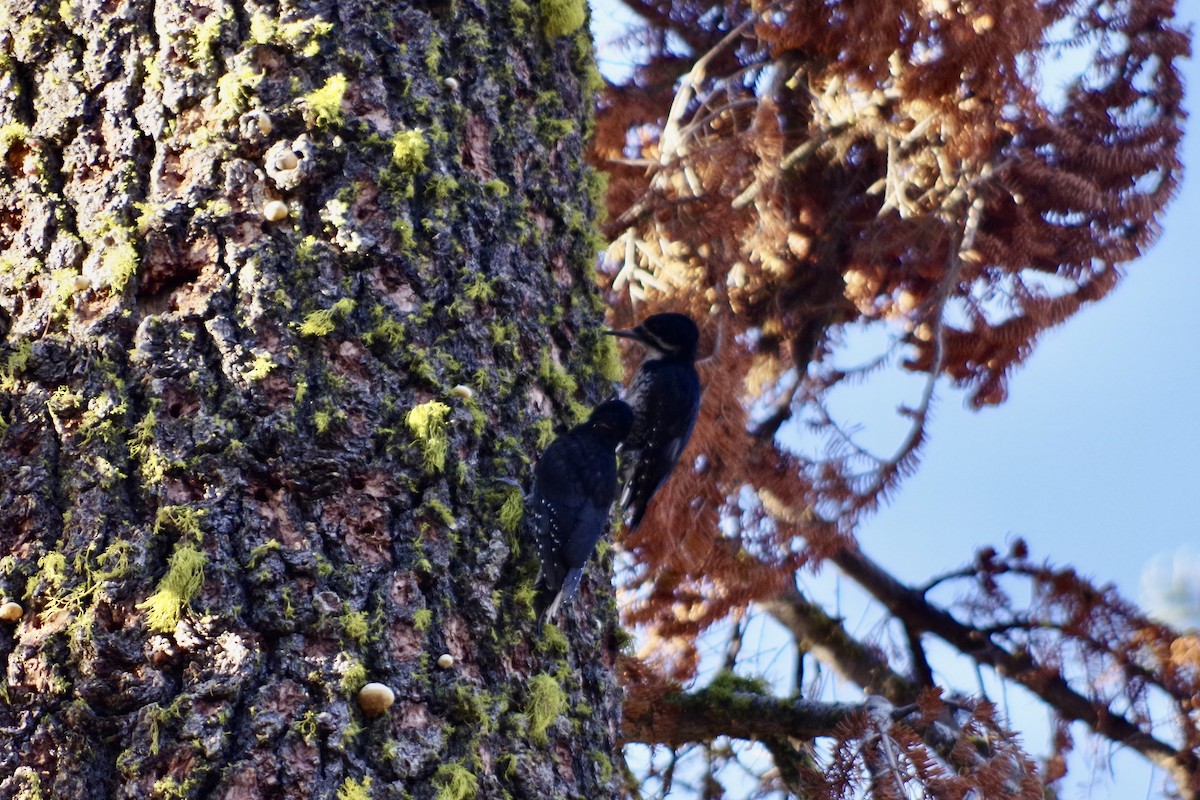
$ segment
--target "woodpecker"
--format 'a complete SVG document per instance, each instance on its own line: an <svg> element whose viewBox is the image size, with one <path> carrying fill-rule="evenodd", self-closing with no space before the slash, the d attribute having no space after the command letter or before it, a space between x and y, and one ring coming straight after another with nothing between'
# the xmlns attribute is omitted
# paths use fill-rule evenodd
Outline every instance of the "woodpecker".
<svg viewBox="0 0 1200 800"><path fill-rule="evenodd" d="M548 447L535 467L533 487L526 501L526 515L537 545L541 566L538 604L540 621L553 619L562 603L570 599L580 583L584 566L604 532L617 489L616 449L629 433L634 421L633 411L623 400L615 399L603 403L594 409L588 420L555 439Z"/></svg>
<svg viewBox="0 0 1200 800"><path fill-rule="evenodd" d="M621 448L621 507L628 516L628 528L633 531L640 523L654 494L668 477L689 439L697 416L701 389L694 363L699 333L696 325L689 317L675 312L651 315L633 329L606 331L611 335L629 338L641 343L648 352L625 394L625 400L633 407L635 417L632 431Z"/></svg>

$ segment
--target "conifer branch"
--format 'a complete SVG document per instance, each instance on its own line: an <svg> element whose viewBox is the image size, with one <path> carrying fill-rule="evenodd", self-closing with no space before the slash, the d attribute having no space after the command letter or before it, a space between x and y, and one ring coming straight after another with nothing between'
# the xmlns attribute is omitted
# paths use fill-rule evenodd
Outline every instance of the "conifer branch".
<svg viewBox="0 0 1200 800"><path fill-rule="evenodd" d="M676 747L688 743L709 741L722 736L754 741L779 736L807 739L830 735L840 724L864 710L862 704L822 702L796 698L782 699L753 692L705 688L692 692L678 692L660 697L653 703L639 704L626 711L622 733L625 741Z"/></svg>
<svg viewBox="0 0 1200 800"><path fill-rule="evenodd" d="M696 60L691 70L684 76L663 126L660 138L660 160L663 165L670 163L676 156L682 141L680 130L681 121L696 92L696 88L703 83L709 63L723 50L728 47L745 33L756 20L756 15L747 19L728 33L706 53ZM760 13L766 13L776 6L774 4Z"/></svg>
<svg viewBox="0 0 1200 800"><path fill-rule="evenodd" d="M1143 730L1123 715L1109 708L1099 707L1091 699L1076 692L1058 671L1038 664L1029 652L1011 653L990 640L977 629L959 622L948 612L933 605L917 590L903 584L856 548L843 548L832 557L833 561L884 605L890 612L905 624L934 634L979 663L992 667L1002 676L1021 684L1044 700L1066 719L1082 722L1097 733L1137 751L1170 773L1184 798L1194 800L1200 796L1200 759L1195 752L1182 751Z"/></svg>
<svg viewBox="0 0 1200 800"><path fill-rule="evenodd" d="M840 621L826 614L821 607L811 602L793 586L776 597L758 604L768 613L791 632L801 653L809 653L831 668L846 680L859 686L866 692L881 695L896 703L912 702L920 692L920 686L892 669L880 652L863 644L851 636Z"/></svg>

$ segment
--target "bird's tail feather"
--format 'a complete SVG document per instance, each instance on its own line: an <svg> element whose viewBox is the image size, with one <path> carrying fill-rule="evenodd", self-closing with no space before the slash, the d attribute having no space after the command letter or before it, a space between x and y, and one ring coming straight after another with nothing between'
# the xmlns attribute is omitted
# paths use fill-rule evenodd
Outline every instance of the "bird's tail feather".
<svg viewBox="0 0 1200 800"><path fill-rule="evenodd" d="M575 594L582 577L582 569L575 568L568 571L560 589L539 612L538 630L546 623L554 620L563 602L568 600ZM544 604L549 592L539 593L539 605Z"/></svg>

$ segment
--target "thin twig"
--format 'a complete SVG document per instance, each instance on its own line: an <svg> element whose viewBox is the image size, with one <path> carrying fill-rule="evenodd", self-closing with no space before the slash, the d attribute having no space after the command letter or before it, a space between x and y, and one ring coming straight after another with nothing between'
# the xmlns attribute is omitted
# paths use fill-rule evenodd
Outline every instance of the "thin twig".
<svg viewBox="0 0 1200 800"><path fill-rule="evenodd" d="M707 52L696 61L692 68L683 78L674 98L660 137L660 163L666 165L673 159L682 140L680 136L680 121L695 94L695 88L703 82L708 65L719 53L741 37L746 30L756 23L760 13L765 13L770 7L744 21L732 30Z"/></svg>
<svg viewBox="0 0 1200 800"><path fill-rule="evenodd" d="M899 466L917 444L926 423L933 400L937 383L945 364L945 308L957 283L966 254L973 250L981 221L985 201L983 193L976 190L975 186L991 177L991 167L985 167L976 181L964 190L971 197L963 227L963 233L959 246L949 253L947 267L932 303L932 326L934 357L919 403L911 413L913 422L906 437L892 458L882 463L877 479L860 495L856 506L861 508L878 496L896 473Z"/></svg>

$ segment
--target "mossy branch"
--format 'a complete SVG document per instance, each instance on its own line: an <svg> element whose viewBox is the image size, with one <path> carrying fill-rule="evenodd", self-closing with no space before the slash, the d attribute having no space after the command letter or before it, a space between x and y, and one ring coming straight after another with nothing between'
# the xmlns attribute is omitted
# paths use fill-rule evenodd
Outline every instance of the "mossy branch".
<svg viewBox="0 0 1200 800"><path fill-rule="evenodd" d="M710 741L720 736L756 741L779 736L807 739L831 735L840 723L863 711L862 704L820 702L796 698L778 698L762 691L715 683L696 692L678 692L655 698L654 702L626 702L623 732L624 741L677 747L689 743Z"/></svg>

